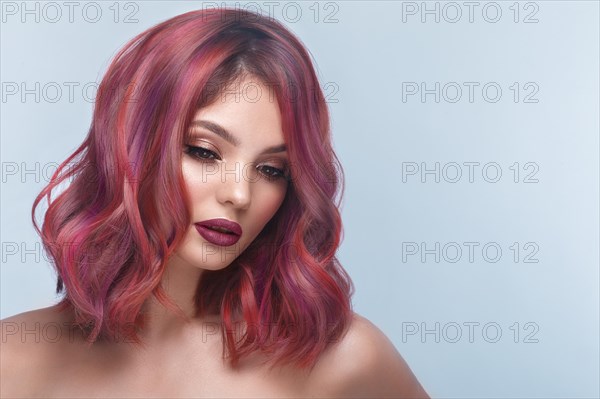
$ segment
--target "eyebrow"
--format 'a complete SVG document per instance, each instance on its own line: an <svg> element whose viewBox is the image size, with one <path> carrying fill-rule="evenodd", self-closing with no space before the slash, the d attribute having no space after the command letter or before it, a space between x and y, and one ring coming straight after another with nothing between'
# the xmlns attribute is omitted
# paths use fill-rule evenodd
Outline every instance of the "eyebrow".
<svg viewBox="0 0 600 399"><path fill-rule="evenodd" d="M216 134L222 138L236 147L240 145L240 141L228 131L223 127L213 122L205 120L196 120L191 123L192 128L195 126L204 128ZM287 148L285 144L280 144L282 145L278 145L266 148L262 153L265 154L270 154L282 152L286 151Z"/></svg>

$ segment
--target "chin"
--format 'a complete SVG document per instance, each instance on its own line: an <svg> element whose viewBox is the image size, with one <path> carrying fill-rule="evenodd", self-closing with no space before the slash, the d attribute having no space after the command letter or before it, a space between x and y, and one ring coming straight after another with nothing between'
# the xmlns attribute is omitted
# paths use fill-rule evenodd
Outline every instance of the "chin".
<svg viewBox="0 0 600 399"><path fill-rule="evenodd" d="M219 246L202 240L201 242L195 242L186 244L186 246L181 248L176 252L179 258L195 268L206 270L220 270L225 268L232 264L235 259L243 252L243 248L239 242L233 245L226 247Z"/></svg>

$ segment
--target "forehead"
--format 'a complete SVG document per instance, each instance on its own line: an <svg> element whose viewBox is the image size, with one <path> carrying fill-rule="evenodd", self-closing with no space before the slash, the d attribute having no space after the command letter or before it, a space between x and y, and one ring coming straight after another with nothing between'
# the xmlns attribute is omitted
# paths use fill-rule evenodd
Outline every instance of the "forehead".
<svg viewBox="0 0 600 399"><path fill-rule="evenodd" d="M234 83L226 88L211 104L196 111L193 121L206 120L220 125L236 137L242 144L246 142L248 137L252 141L258 140L265 143L273 143L278 144L283 142L282 119L277 100L273 90L255 78L247 78Z"/></svg>

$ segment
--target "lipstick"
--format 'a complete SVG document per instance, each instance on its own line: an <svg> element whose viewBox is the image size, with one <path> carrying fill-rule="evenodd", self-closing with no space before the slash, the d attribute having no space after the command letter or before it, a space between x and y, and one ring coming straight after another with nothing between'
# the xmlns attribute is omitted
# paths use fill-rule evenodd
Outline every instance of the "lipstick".
<svg viewBox="0 0 600 399"><path fill-rule="evenodd" d="M195 227L199 233L204 239L213 244L221 246L231 246L238 242L239 238L241 237L242 231L241 226L237 223L221 218L217 218L195 223Z"/></svg>

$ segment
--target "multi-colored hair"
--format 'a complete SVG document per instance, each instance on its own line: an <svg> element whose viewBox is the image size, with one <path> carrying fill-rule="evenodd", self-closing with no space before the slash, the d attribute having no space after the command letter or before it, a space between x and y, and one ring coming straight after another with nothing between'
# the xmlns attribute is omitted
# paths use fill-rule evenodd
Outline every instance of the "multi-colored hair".
<svg viewBox="0 0 600 399"><path fill-rule="evenodd" d="M344 189L343 172L332 145L327 105L308 52L298 38L273 18L238 9L220 8L192 11L164 21L131 39L114 57L99 87L90 129L82 145L64 161L32 205L32 221L57 272L56 293L65 292L58 305L61 310L71 309L89 344L100 338L121 337L137 344L142 343L136 331L144 325L143 303L152 295L186 320L184 313L168 297L159 283L168 259L181 242L191 223L189 198L182 173L182 154L188 128L196 111L214 102L224 89L244 76L253 76L271 87L281 111L283 132L288 151L291 177L283 204L254 241L227 267L219 271L204 270L195 295L197 314L221 314L224 357L226 350L234 368L242 357L258 350L268 354L273 364L293 363L300 367L313 367L322 352L345 333L352 317L353 283L335 256L343 234L339 209ZM35 220L35 209L45 195L48 203L41 232ZM247 326L242 339L236 341L233 324L237 317ZM52 201L51 190L67 179L72 182Z"/></svg>

